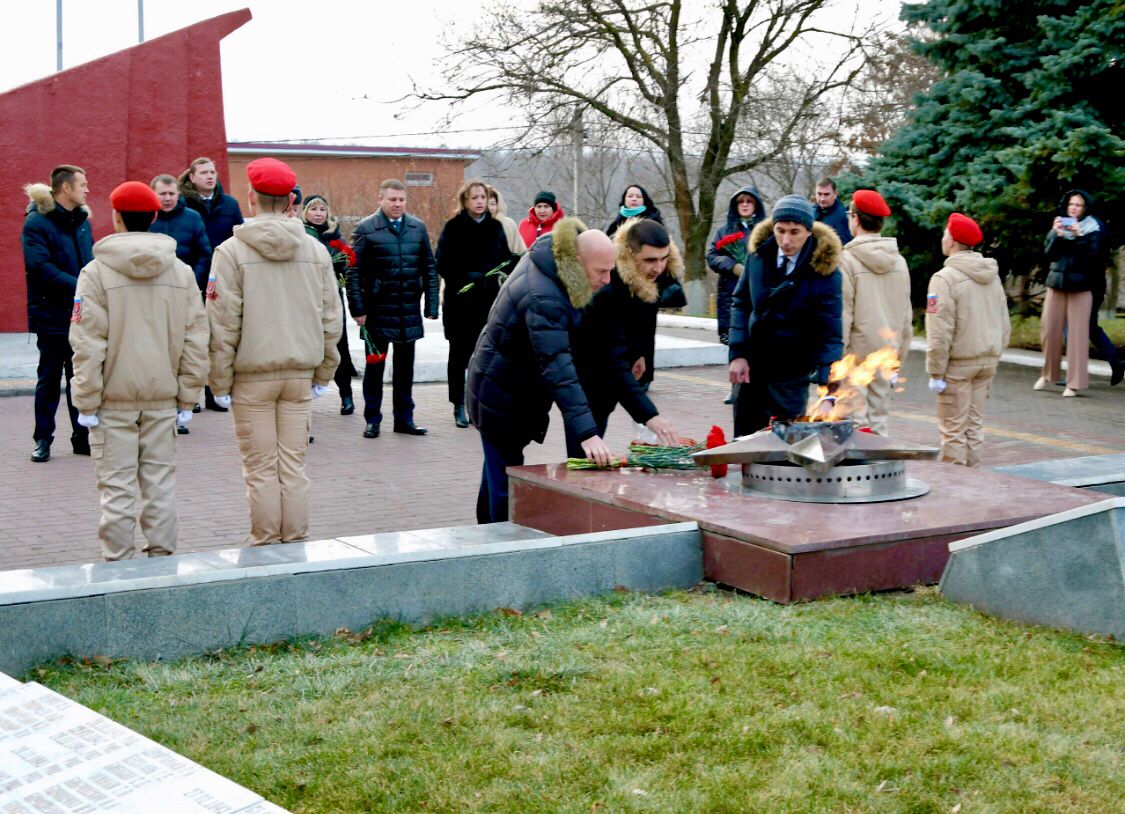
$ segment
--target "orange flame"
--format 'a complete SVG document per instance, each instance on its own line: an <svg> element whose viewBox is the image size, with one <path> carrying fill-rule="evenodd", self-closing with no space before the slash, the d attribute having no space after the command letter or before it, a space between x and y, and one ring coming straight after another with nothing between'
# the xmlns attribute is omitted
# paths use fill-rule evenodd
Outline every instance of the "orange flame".
<svg viewBox="0 0 1125 814"><path fill-rule="evenodd" d="M895 380L901 363L897 353L892 346L886 346L859 360L853 354L849 354L831 366L829 381L837 385L830 397L828 387L817 387L818 399L809 412L808 421L829 421L842 420L858 410L863 402L863 389L869 386L877 377L887 381Z"/></svg>

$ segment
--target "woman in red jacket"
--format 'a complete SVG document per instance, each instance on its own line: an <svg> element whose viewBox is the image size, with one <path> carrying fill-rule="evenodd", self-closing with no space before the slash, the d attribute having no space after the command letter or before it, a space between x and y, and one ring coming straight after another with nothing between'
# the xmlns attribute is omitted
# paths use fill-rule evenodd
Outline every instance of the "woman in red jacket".
<svg viewBox="0 0 1125 814"><path fill-rule="evenodd" d="M527 217L519 225L519 233L528 249L539 236L551 232L555 224L566 215L558 203L554 193L547 191L541 191L536 196Z"/></svg>

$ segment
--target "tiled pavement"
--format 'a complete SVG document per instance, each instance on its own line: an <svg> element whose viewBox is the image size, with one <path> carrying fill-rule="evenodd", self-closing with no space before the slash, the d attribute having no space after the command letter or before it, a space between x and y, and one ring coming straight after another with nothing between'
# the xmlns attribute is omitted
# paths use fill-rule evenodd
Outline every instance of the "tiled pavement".
<svg viewBox="0 0 1125 814"><path fill-rule="evenodd" d="M340 417L335 392L313 403L315 443L309 453L311 536L319 538L473 523L481 460L477 431L455 428L444 384L416 385L417 421L431 430L423 439L386 432L377 440L362 439L362 416ZM90 458L71 455L66 433L57 439L49 464L31 464L32 397L0 398L0 570L95 561L100 557L97 541L98 502ZM1081 398L1063 400L1058 393L1033 393L1034 369L1004 365L987 409L985 464L993 465L1125 451L1125 384L1112 390L1105 379L1094 377L1092 389ZM194 417L190 435L178 437L178 502L181 552L240 545L248 528L243 482L229 416L207 411ZM650 394L682 433L702 439L713 422L731 430L729 409L720 403L726 391L724 367L659 370ZM905 391L896 398L890 431L909 441L937 444L933 399L925 385L921 353L908 358ZM557 412L545 445L528 447L528 463L560 461L565 453ZM631 435L631 422L619 410L611 420L607 439L613 449L623 451Z"/></svg>

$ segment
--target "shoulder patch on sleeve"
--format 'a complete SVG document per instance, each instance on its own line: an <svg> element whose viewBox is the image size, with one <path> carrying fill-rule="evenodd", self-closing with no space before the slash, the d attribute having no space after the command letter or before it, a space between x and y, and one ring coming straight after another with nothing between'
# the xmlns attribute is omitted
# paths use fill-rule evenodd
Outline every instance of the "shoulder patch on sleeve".
<svg viewBox="0 0 1125 814"><path fill-rule="evenodd" d="M82 296L75 296L73 299L73 306L70 321L72 323L80 323L82 312Z"/></svg>
<svg viewBox="0 0 1125 814"><path fill-rule="evenodd" d="M931 314L935 314L939 312L939 304L938 295L934 293L927 294L926 313Z"/></svg>

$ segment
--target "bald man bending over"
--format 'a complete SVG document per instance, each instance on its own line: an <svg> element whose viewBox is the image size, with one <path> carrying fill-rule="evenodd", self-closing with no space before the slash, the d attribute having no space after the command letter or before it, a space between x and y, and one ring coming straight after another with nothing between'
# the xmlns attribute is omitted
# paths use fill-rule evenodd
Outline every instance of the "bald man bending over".
<svg viewBox="0 0 1125 814"><path fill-rule="evenodd" d="M484 459L476 512L479 524L508 521L508 480L505 467L522 465L525 447L532 441L544 442L552 403L557 404L567 428L580 443L588 458L606 465L612 455L599 433L575 370L570 347L570 331L579 325L583 310L597 290L608 283L617 258L612 241L601 231L589 230L577 218L564 218L533 244L499 292L469 365L466 404L471 423L480 430Z"/></svg>

